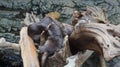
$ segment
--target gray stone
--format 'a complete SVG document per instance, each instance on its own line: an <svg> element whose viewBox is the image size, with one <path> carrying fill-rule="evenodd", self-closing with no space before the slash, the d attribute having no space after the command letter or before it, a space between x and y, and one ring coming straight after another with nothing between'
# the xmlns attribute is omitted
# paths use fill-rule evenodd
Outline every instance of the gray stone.
<svg viewBox="0 0 120 67"><path fill-rule="evenodd" d="M120 67L120 59L117 63L117 64L114 65L114 67Z"/></svg>
<svg viewBox="0 0 120 67"><path fill-rule="evenodd" d="M9 18L15 18L16 16L17 15L21 12L16 11L12 11L0 10L0 17Z"/></svg>
<svg viewBox="0 0 120 67"><path fill-rule="evenodd" d="M118 3L119 0L113 0L115 1L111 0L104 0L108 3L112 5L110 6L118 6L119 5L119 1Z"/></svg>
<svg viewBox="0 0 120 67"><path fill-rule="evenodd" d="M40 0L32 0L32 4L35 5L40 5L38 4L42 1Z"/></svg>
<svg viewBox="0 0 120 67"><path fill-rule="evenodd" d="M62 22L67 23L69 23L70 24L72 20L71 19L73 11L75 11L75 9L67 7L63 7L65 8L62 8L61 15L62 15L61 19L63 19ZM65 18L67 19L64 19ZM67 21L64 21L65 20Z"/></svg>
<svg viewBox="0 0 120 67"><path fill-rule="evenodd" d="M19 42L19 37L14 34L10 33L0 33L0 38L4 37L6 40L6 41L10 42L15 43Z"/></svg>
<svg viewBox="0 0 120 67"><path fill-rule="evenodd" d="M74 7L74 2L73 4L72 0L40 0L43 2L47 4L47 5L50 4L54 4L59 5L65 7Z"/></svg>
<svg viewBox="0 0 120 67"><path fill-rule="evenodd" d="M0 2L0 6L4 8L2 9L7 9L8 8L12 10L13 9L21 9L26 10L31 8L31 0L1 0Z"/></svg>
<svg viewBox="0 0 120 67"><path fill-rule="evenodd" d="M1 32L0 37L2 37L6 38L7 41L12 42L18 42L19 40L19 36L18 38L20 29L21 26L20 21L7 19L3 18L0 18L0 34Z"/></svg>
<svg viewBox="0 0 120 67"><path fill-rule="evenodd" d="M29 10L31 7L31 0L13 0L13 9L18 9Z"/></svg>
<svg viewBox="0 0 120 67"><path fill-rule="evenodd" d="M0 28L0 32L5 33L5 31L1 26Z"/></svg>
<svg viewBox="0 0 120 67"><path fill-rule="evenodd" d="M13 1L14 0L1 0L0 3L0 7L1 5L3 9L4 7L7 8L12 8L13 4L12 5Z"/></svg>

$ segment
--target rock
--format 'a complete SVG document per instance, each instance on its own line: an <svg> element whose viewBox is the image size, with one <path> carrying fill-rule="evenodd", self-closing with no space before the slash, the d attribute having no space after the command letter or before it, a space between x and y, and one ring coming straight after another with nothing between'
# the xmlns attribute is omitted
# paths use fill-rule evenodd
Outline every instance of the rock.
<svg viewBox="0 0 120 67"><path fill-rule="evenodd" d="M16 28L17 30L18 31L14 31L12 32L16 32L20 33L18 32L20 29L21 25L19 20L14 20L10 19L0 18L0 27L6 31L4 32L11 32L12 30L12 28ZM2 33L2 32L1 31L1 33Z"/></svg>
<svg viewBox="0 0 120 67"><path fill-rule="evenodd" d="M0 10L0 17L7 18L15 18L16 16L17 15L21 12L16 11L12 11Z"/></svg>
<svg viewBox="0 0 120 67"><path fill-rule="evenodd" d="M3 18L0 18L0 37L2 37L6 38L7 41L12 42L18 42L19 40L19 34L20 28L21 26L20 21L7 19Z"/></svg>
<svg viewBox="0 0 120 67"><path fill-rule="evenodd" d="M0 5L2 8L3 6L3 9L7 9L8 8L12 10L12 9L16 9L14 10L19 9L27 10L31 8L31 0L1 0ZM4 7L5 7L6 8L4 8Z"/></svg>
<svg viewBox="0 0 120 67"><path fill-rule="evenodd" d="M104 0L112 6L118 6L119 4L119 0L113 0L115 1L109 0Z"/></svg>
<svg viewBox="0 0 120 67"><path fill-rule="evenodd" d="M17 52L13 50L5 49L7 50L0 50L0 66L3 67L23 67L22 58L20 56L20 52Z"/></svg>
<svg viewBox="0 0 120 67"><path fill-rule="evenodd" d="M33 0L15 0L11 3L13 3L13 9L17 9L28 10L31 8L31 1Z"/></svg>
<svg viewBox="0 0 120 67"><path fill-rule="evenodd" d="M0 4L1 8L1 9L8 8L12 8L13 5L12 4L13 1L11 0L1 0Z"/></svg>
<svg viewBox="0 0 120 67"><path fill-rule="evenodd" d="M62 8L61 14L63 16L61 18L62 22L67 23L71 24L70 23L72 22L70 18L72 17L72 13L73 13L75 9L67 7L66 7ZM66 20L66 21L65 22L65 20Z"/></svg>

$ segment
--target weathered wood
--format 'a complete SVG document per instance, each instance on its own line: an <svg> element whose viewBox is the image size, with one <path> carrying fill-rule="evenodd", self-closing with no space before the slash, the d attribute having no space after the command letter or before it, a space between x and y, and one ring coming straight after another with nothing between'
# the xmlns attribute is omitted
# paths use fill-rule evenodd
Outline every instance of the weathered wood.
<svg viewBox="0 0 120 67"><path fill-rule="evenodd" d="M87 6L86 11L90 17L95 18L93 19L98 19L99 20L104 22L102 23L109 23L108 19L106 15L105 10L95 6L93 7Z"/></svg>
<svg viewBox="0 0 120 67"><path fill-rule="evenodd" d="M87 50L86 52L82 54L82 53L78 55L78 59L76 61L76 66L74 67L81 67L84 62L92 55L94 51Z"/></svg>
<svg viewBox="0 0 120 67"><path fill-rule="evenodd" d="M39 65L38 56L36 52L36 49L33 41L27 34L27 27L23 27L21 30L20 35L20 40L19 44L21 49L21 53L23 61L24 67L41 67Z"/></svg>
<svg viewBox="0 0 120 67"><path fill-rule="evenodd" d="M36 18L36 14L35 16L32 12L32 14L28 13L26 13L26 16L24 20L22 21L21 22L23 26L29 26L31 24L39 22L40 20L37 16Z"/></svg>
<svg viewBox="0 0 120 67"><path fill-rule="evenodd" d="M72 55L70 50L68 38L68 36L67 34L64 38L63 45L64 46L61 54L64 59L65 61L66 59L66 58Z"/></svg>
<svg viewBox="0 0 120 67"><path fill-rule="evenodd" d="M19 51L20 51L20 49L19 44L7 42L5 39L6 38L0 38L0 48L3 49L8 48L9 49L13 49Z"/></svg>
<svg viewBox="0 0 120 67"><path fill-rule="evenodd" d="M81 50L85 50L88 49L93 50L99 53L104 56L105 60L109 61L110 60L114 57L120 55L120 33L119 29L120 31L120 26L118 25L116 25L110 24L105 14L104 10L101 9L97 7L87 7L87 11L86 11L81 14L84 15L80 18L79 19L78 23L75 26L75 28L71 35L69 39L70 45L70 47L72 51L72 53L75 53Z"/></svg>
<svg viewBox="0 0 120 67"><path fill-rule="evenodd" d="M115 25L111 25L96 23L87 23L83 24L79 23L81 24L77 24L75 31L72 33L71 38L75 41L76 39L76 41L78 40L79 41L79 45L83 47L80 49L91 49L97 51L102 54L103 54L103 55L106 60L110 60L114 57L120 55L120 44L119 46L120 41L115 38L116 36L119 40L119 36L117 35L115 35L115 33L114 29ZM88 45L82 45L83 43L87 43L86 41L82 41L83 39L85 40L89 39L93 41L89 42L88 41ZM111 30L113 32L111 32L107 30ZM119 34L120 34L120 32L116 32ZM98 47L98 48L96 47L97 45ZM76 48L78 47L73 47ZM70 41L72 41L71 39Z"/></svg>
<svg viewBox="0 0 120 67"><path fill-rule="evenodd" d="M77 55L68 57L67 60L68 62L69 60L69 63L63 67L81 67L84 62L92 55L94 51L87 50L86 52L82 54L83 53L78 53Z"/></svg>
<svg viewBox="0 0 120 67"><path fill-rule="evenodd" d="M100 63L101 67L107 67L106 61L105 61L104 57L100 55L99 57L100 59Z"/></svg>

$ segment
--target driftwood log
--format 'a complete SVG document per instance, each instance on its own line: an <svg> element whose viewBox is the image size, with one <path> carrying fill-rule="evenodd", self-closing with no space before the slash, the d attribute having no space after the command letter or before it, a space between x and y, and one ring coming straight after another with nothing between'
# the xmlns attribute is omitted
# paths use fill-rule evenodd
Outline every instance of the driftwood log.
<svg viewBox="0 0 120 67"><path fill-rule="evenodd" d="M0 48L3 49L1 48L5 49L3 48L9 49L13 49L17 51L20 51L20 46L19 45L15 43L11 43L6 41L5 38L0 38Z"/></svg>
<svg viewBox="0 0 120 67"><path fill-rule="evenodd" d="M23 27L21 30L20 35L21 36L20 39L20 43L19 43L21 50L21 54L23 61L23 63L24 67L41 67L39 65L38 56L36 52L36 49L33 41L27 34L27 27Z"/></svg>
<svg viewBox="0 0 120 67"><path fill-rule="evenodd" d="M75 26L75 28L71 35L69 39L70 39L70 46L73 53L76 49L76 53L78 49L79 52L79 50L88 49L96 51L102 55L103 55L106 60L108 61L112 59L114 57L120 55L120 48L119 50L120 44L119 45L120 41L119 39L120 35L120 31L119 27L120 29L119 25L116 25L110 24L105 15L103 11L96 7L92 8L94 7L88 7L86 12L82 14L84 15L80 18L79 19L78 23ZM74 51L74 49L71 48L75 48L75 49ZM87 19L86 17L87 15ZM78 45L79 43L79 47ZM101 13L98 13L99 12Z"/></svg>
<svg viewBox="0 0 120 67"><path fill-rule="evenodd" d="M120 47L119 35L118 34L120 34L118 31L115 31L115 29L117 29L117 26L114 25L98 24L98 23L86 23L86 24L80 24L80 26L79 27L77 26L77 28L75 29L75 31L72 33L72 35L71 34L70 41L69 41L71 45L70 46L73 47L77 49L78 45L76 45L77 47L75 47L75 45L72 45L76 43L76 44L80 44L79 47L82 46L81 49L91 49L91 50L94 50L100 53L101 55L103 55L106 60L111 60L113 57L120 55L120 50L119 47ZM72 43L72 41L75 42L75 43ZM114 28L114 26L116 27L116 28ZM87 48L86 45L88 45ZM79 50L80 48L78 48ZM72 48L71 49L72 50ZM81 28L82 27L82 28ZM74 41L73 40L74 40ZM83 47L84 47L84 48Z"/></svg>

